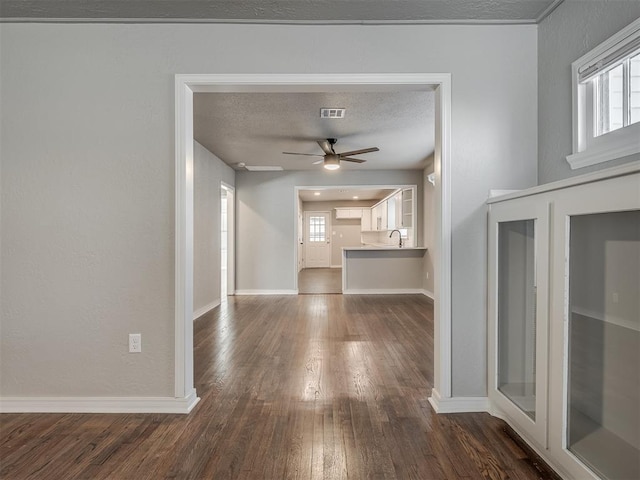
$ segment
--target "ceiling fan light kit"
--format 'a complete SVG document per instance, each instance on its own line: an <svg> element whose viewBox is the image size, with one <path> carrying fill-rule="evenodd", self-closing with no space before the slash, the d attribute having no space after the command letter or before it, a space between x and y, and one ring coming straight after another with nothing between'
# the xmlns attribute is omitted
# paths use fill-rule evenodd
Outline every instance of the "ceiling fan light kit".
<svg viewBox="0 0 640 480"><path fill-rule="evenodd" d="M339 155L327 155L324 160L324 168L328 170L336 170L340 168L340 160L338 156Z"/></svg>

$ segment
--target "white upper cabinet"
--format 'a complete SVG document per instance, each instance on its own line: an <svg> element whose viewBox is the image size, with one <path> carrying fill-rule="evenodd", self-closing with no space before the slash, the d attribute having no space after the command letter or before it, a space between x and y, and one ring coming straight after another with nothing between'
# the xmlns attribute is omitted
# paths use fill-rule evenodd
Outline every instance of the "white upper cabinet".
<svg viewBox="0 0 640 480"><path fill-rule="evenodd" d="M372 213L370 208L363 208L362 210L361 225L361 231L371 231L372 229Z"/></svg>
<svg viewBox="0 0 640 480"><path fill-rule="evenodd" d="M362 216L363 208L336 207L336 219L356 219L354 218L360 219Z"/></svg>
<svg viewBox="0 0 640 480"><path fill-rule="evenodd" d="M414 209L414 189L410 188L405 188L407 189L403 189L400 195L400 206L401 224L402 228L409 228L413 227L414 219L413 221Z"/></svg>

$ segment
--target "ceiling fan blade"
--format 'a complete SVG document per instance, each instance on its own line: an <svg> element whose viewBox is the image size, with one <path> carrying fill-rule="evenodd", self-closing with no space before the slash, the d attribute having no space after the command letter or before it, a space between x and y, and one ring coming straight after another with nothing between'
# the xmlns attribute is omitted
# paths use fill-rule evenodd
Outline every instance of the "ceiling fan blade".
<svg viewBox="0 0 640 480"><path fill-rule="evenodd" d="M320 140L317 142L318 144L325 154L331 154L333 153L331 144L330 144L328 140Z"/></svg>
<svg viewBox="0 0 640 480"><path fill-rule="evenodd" d="M354 158L340 157L340 161L346 161L358 163L362 163L366 162L366 160L356 159Z"/></svg>
<svg viewBox="0 0 640 480"><path fill-rule="evenodd" d="M293 152L282 152L283 154L294 155L312 156L317 157L324 157L324 155L314 154L299 153Z"/></svg>
<svg viewBox="0 0 640 480"><path fill-rule="evenodd" d="M373 148L369 148L351 151L339 153L339 155L341 158L349 156L356 155L373 152L379 151L379 147L371 147Z"/></svg>
<svg viewBox="0 0 640 480"><path fill-rule="evenodd" d="M324 162L324 159L322 159L317 161L316 161L311 164L315 165L320 164Z"/></svg>

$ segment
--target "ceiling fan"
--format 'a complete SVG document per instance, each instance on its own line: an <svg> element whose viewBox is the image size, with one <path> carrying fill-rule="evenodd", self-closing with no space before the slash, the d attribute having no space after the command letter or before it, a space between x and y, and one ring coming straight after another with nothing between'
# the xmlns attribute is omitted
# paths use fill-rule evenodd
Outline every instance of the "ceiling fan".
<svg viewBox="0 0 640 480"><path fill-rule="evenodd" d="M328 138L325 140L321 140L317 142L323 151L325 155L288 152L283 152L283 154L323 157L324 158L313 163L313 165L323 163L324 169L333 170L340 168L340 161L347 161L357 163L363 163L367 160L349 158L353 155L357 155L379 151L379 147L374 147L362 149L339 153L335 153L334 146L337 142L337 139L333 138Z"/></svg>

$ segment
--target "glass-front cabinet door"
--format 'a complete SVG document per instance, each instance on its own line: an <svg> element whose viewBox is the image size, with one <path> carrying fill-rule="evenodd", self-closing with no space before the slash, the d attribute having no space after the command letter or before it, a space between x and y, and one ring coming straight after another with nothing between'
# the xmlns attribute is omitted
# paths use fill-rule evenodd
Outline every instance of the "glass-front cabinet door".
<svg viewBox="0 0 640 480"><path fill-rule="evenodd" d="M600 477L608 479L640 479L640 210L570 216L569 263L568 341L567 422L566 440L568 449Z"/></svg>
<svg viewBox="0 0 640 480"><path fill-rule="evenodd" d="M489 302L490 374L489 395L493 408L499 415L506 416L522 432L526 432L539 443L540 448L546 447L546 328L547 324L546 255L548 248L548 215L545 208L533 207L525 202L509 202L508 206L500 203L491 204L489 216L489 247L490 295Z"/></svg>
<svg viewBox="0 0 640 480"><path fill-rule="evenodd" d="M557 427L548 433L552 450L562 451L563 466L567 468L567 478L640 479L640 178L636 174L581 186L575 195L560 195L556 202L553 221L554 241L552 248L557 260L553 262L551 281L565 295L554 295L551 304L550 340L552 344L550 376L550 424Z"/></svg>

